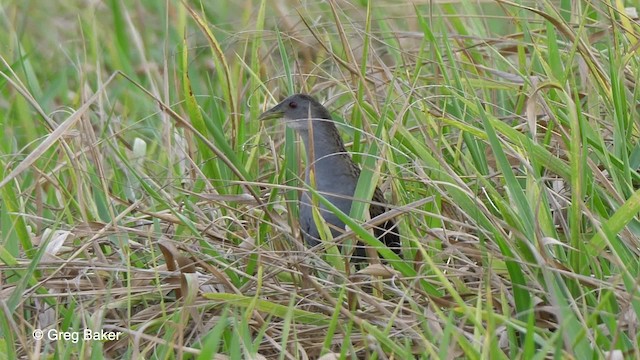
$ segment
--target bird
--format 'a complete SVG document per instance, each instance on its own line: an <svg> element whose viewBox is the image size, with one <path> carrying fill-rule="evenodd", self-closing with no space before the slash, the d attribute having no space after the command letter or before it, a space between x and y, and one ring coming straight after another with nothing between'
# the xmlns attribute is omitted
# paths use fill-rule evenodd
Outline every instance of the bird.
<svg viewBox="0 0 640 360"><path fill-rule="evenodd" d="M258 116L260 120L281 119L300 136L304 144L308 162L305 172L305 182L311 186L311 170L312 166L315 183L315 190L323 194L325 198L344 213L349 215L361 170L353 161L346 149L329 111L313 97L307 94L294 94ZM311 196L305 190L301 197L299 207L299 225L304 240L307 246L314 247L321 242L319 232L313 217ZM401 244L399 235L395 222L391 219L374 228L374 236L397 254L400 255ZM345 223L320 203L320 214L329 227L334 238L345 232ZM376 186L369 209L371 219L388 211L382 191ZM367 259L365 248L358 242L352 255L352 260L361 261Z"/></svg>

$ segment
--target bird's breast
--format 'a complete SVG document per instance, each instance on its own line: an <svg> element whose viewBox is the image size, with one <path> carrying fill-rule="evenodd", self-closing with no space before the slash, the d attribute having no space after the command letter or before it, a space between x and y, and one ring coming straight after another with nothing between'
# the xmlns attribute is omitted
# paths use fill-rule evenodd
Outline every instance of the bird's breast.
<svg viewBox="0 0 640 360"><path fill-rule="evenodd" d="M315 189L322 191L333 192L350 196L353 195L358 179L354 173L352 168L348 166L342 166L341 162L330 158L325 158L317 161L307 167L305 179L306 183L311 185L312 174L315 181Z"/></svg>

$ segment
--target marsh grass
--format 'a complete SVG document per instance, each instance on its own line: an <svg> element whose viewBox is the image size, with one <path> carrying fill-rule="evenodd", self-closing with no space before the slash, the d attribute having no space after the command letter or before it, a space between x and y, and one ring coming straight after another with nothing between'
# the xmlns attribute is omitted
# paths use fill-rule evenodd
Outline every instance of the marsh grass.
<svg viewBox="0 0 640 360"><path fill-rule="evenodd" d="M638 333L639 174L640 156L637 125L638 27L631 11L606 2L542 2L524 5L503 1L471 3L305 2L293 7L265 1L199 3L161 2L68 2L64 4L11 2L1 6L0 103L3 136L0 145L0 352L3 358L54 356L61 358L287 358L506 358L639 358ZM331 109L352 155L364 170L355 197L364 198L379 184L389 200L402 234L403 257L381 249L382 263L350 268L334 247L305 248L297 235L297 199L305 161L294 133L276 122L260 123L257 115L281 98L295 92L311 92ZM32 335L35 329L75 332L86 329L122 332L116 341L36 341ZM343 215L353 233L334 240L379 244L370 232L365 202Z"/></svg>

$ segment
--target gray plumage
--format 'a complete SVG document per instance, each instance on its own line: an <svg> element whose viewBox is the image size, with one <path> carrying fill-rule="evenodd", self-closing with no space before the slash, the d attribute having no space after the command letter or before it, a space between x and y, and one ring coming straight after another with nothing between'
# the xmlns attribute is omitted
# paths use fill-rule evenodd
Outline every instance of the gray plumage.
<svg viewBox="0 0 640 360"><path fill-rule="evenodd" d="M328 110L313 98L305 94L297 94L289 97L260 116L261 120L277 118L284 119L287 126L294 129L300 136L304 143L308 162L305 175L305 180L309 185L311 165L314 169L316 190L322 193L328 193L333 194L323 196L345 214L349 214L360 173L360 169L352 160L345 148L342 140ZM305 242L310 246L314 246L320 243L320 237L312 215L312 206L311 199L308 193L304 192L300 200L299 222ZM396 227L393 220L389 220L374 229L375 236L397 253L400 251L400 242ZM342 234L346 225L336 216L320 204L321 215L329 225L334 238ZM372 219L388 210L383 206L372 203L370 207L370 215ZM373 203L385 203L382 192L376 187L373 197ZM354 253L355 258L366 258L366 252L362 246L356 246Z"/></svg>

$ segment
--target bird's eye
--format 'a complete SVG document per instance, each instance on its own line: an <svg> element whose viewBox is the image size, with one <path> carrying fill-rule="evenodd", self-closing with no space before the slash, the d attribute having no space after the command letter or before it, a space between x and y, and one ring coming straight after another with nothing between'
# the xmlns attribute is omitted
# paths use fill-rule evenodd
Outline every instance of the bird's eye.
<svg viewBox="0 0 640 360"><path fill-rule="evenodd" d="M290 108L297 108L298 104L295 102L290 102L289 105Z"/></svg>

